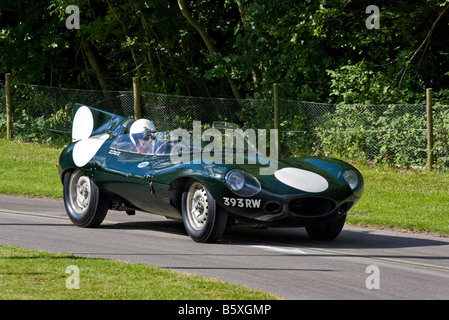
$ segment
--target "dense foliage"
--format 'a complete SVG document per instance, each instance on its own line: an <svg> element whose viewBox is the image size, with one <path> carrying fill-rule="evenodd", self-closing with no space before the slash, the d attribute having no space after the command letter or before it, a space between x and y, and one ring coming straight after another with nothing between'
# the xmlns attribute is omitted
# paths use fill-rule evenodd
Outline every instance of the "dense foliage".
<svg viewBox="0 0 449 320"><path fill-rule="evenodd" d="M433 87L438 99L447 103L449 95L449 39L448 35L449 0L400 0L396 1L334 0L308 0L302 1L268 0L172 1L160 0L44 0L40 1L20 0L0 0L0 74L11 71L18 82L66 87L113 90L130 88L133 76L142 76L145 91L198 96L256 98L268 98L274 82L279 82L281 97L288 99L326 102L367 103L408 103L423 102L425 87ZM80 11L80 28L70 30L65 27L70 14L65 11L69 5L77 5ZM379 7L380 13L379 29L368 29L365 22L373 18L366 10L372 3Z"/></svg>
<svg viewBox="0 0 449 320"><path fill-rule="evenodd" d="M283 155L318 154L363 159L392 164L424 166L426 162L426 115L422 105L425 100L425 89L432 86L437 104L435 108L435 153L439 167L449 167L449 140L447 136L449 119L449 0L308 0L300 1L278 0L197 0L40 0L0 0L0 81L3 73L11 72L14 80L14 136L29 141L64 142L71 114L69 105L80 96L92 96L92 101L108 101L119 107L132 105L116 90L131 90L133 76L139 76L143 81L143 91L175 95L247 99L239 102L224 99L184 100L178 97L166 96L154 100L144 99L157 119L178 125L192 122L193 116L202 119L205 113L214 118L239 122L246 127L272 128L272 83L279 83L281 106L281 142ZM31 89L22 84L30 84L66 88L105 90L90 93L40 87ZM79 8L79 29L69 29L65 22L75 23L73 5ZM6 118L0 113L0 136L4 136ZM297 101L311 101L330 104L303 104ZM375 16L373 6L379 9L379 17Z"/></svg>

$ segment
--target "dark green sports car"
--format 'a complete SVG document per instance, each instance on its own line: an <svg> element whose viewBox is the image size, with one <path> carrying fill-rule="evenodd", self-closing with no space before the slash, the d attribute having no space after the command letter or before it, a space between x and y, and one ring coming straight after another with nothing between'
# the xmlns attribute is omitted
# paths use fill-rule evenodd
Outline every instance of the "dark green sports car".
<svg viewBox="0 0 449 320"><path fill-rule="evenodd" d="M201 135L193 124L193 142L189 131L178 129L171 132L158 132L153 122L145 119L134 120L75 103L72 132L72 143L61 152L58 166L59 174L63 184L64 204L69 217L74 224L81 227L95 227L101 224L109 210L119 210L131 215L137 210L165 216L171 219L182 220L186 230L192 239L198 242L211 242L219 239L227 226L246 225L258 228L273 227L304 227L311 238L318 240L331 240L337 237L343 228L347 213L362 195L364 181L359 171L346 162L326 157L302 157L282 160L264 155L268 148L261 143L262 139L254 140L255 132L249 129L244 132L231 124L216 122ZM227 144L218 138L224 137Z"/></svg>

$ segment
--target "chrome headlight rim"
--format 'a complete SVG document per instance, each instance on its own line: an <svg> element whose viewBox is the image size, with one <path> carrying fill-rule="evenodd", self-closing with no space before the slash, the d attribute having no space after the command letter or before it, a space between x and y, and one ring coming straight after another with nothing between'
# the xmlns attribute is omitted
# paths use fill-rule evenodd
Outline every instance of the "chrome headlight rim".
<svg viewBox="0 0 449 320"><path fill-rule="evenodd" d="M261 188L261 184L257 178L246 172L238 169L232 169L226 174L225 179L225 183L230 190L235 194L242 197L250 197L255 195L260 192Z"/></svg>

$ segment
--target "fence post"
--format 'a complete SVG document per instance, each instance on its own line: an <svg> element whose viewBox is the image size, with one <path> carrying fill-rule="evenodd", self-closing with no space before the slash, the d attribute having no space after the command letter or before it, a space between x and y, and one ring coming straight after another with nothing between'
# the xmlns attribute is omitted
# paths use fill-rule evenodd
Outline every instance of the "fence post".
<svg viewBox="0 0 449 320"><path fill-rule="evenodd" d="M433 119L432 100L433 92L432 88L427 88L426 91L426 103L427 125L427 147L428 157L427 161L428 165L428 170L431 171L433 170L434 158L434 153L433 148L434 144L433 125Z"/></svg>
<svg viewBox="0 0 449 320"><path fill-rule="evenodd" d="M140 82L140 78L138 77L133 77L133 87L134 107L134 116L136 120L141 118L141 97Z"/></svg>
<svg viewBox="0 0 449 320"><path fill-rule="evenodd" d="M273 86L274 109L274 129L277 130L277 143L278 157L280 157L281 153L281 146L280 139L281 141L280 130L280 107L279 98L278 87L278 83L274 83Z"/></svg>
<svg viewBox="0 0 449 320"><path fill-rule="evenodd" d="M12 135L12 113L13 113L12 109L12 105L11 84L11 74L6 72L5 77L5 86L6 106L6 123L7 139L11 141Z"/></svg>

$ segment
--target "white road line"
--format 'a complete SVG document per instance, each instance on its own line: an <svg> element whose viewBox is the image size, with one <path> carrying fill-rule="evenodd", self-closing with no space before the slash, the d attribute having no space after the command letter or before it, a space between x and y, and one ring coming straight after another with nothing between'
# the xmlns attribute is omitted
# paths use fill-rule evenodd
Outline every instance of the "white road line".
<svg viewBox="0 0 449 320"><path fill-rule="evenodd" d="M252 248L256 248L268 251L283 253L290 254L298 254L305 255L308 253L304 251L296 248L286 248L270 246L260 245L249 245L248 247Z"/></svg>

